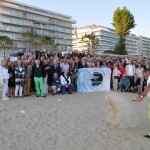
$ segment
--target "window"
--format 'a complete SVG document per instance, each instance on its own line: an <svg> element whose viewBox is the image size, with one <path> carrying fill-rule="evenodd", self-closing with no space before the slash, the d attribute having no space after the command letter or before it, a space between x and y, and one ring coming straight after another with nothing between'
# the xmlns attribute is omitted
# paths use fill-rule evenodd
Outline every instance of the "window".
<svg viewBox="0 0 150 150"><path fill-rule="evenodd" d="M34 27L40 28L40 23L36 22L34 22Z"/></svg>
<svg viewBox="0 0 150 150"><path fill-rule="evenodd" d="M12 27L8 25L6 25L4 26L5 30L10 31L12 30Z"/></svg>
<svg viewBox="0 0 150 150"><path fill-rule="evenodd" d="M11 10L7 9L3 9L3 14L6 14L11 15Z"/></svg>
<svg viewBox="0 0 150 150"><path fill-rule="evenodd" d="M13 11L12 15L13 14L15 16L20 17L20 12L16 11Z"/></svg>
<svg viewBox="0 0 150 150"><path fill-rule="evenodd" d="M49 21L49 23L53 23L54 25L55 21L55 20L50 18Z"/></svg>
<svg viewBox="0 0 150 150"><path fill-rule="evenodd" d="M35 20L40 21L40 16L38 16L34 15L33 18Z"/></svg>
<svg viewBox="0 0 150 150"><path fill-rule="evenodd" d="M22 17L25 18L30 18L30 15L26 13L22 13Z"/></svg>
<svg viewBox="0 0 150 150"><path fill-rule="evenodd" d="M20 24L20 19L14 18L12 18L12 23L16 24Z"/></svg>
<svg viewBox="0 0 150 150"><path fill-rule="evenodd" d="M7 17L3 17L3 21L6 22L11 23L11 18Z"/></svg>

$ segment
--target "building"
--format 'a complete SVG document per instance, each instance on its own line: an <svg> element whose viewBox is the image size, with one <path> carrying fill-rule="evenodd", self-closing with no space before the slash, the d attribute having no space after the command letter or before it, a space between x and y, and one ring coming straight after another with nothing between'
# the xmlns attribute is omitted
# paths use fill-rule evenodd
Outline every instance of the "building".
<svg viewBox="0 0 150 150"><path fill-rule="evenodd" d="M85 50L87 49L85 45L85 44L80 42L81 40L82 35L89 34L93 32L98 39L99 37L99 45L96 51L95 52L100 54L105 53L103 52L110 50L108 51L113 51L116 44L118 43L119 37L115 35L114 29L108 28L108 27L93 25L89 25L91 26L80 27L82 28L73 29L73 50L78 50L80 51ZM134 34L129 34L126 38L126 50L128 54L128 55L149 56L150 56L150 38L145 37L141 36L138 36Z"/></svg>
<svg viewBox="0 0 150 150"><path fill-rule="evenodd" d="M137 56L135 55L140 55L140 53L141 53L139 48L140 44L139 46L140 40L140 38L134 34L129 34L126 38L126 50L128 54L128 55L132 55Z"/></svg>
<svg viewBox="0 0 150 150"><path fill-rule="evenodd" d="M139 36L139 49L140 55L145 56L150 56L150 38L142 36Z"/></svg>
<svg viewBox="0 0 150 150"><path fill-rule="evenodd" d="M117 43L119 38L116 36L113 29L101 26L93 25L89 26L88 26L75 29L77 31L72 31L74 32L73 39L73 48L74 50L78 49L79 51L86 50L86 48L85 44L81 43L80 43L82 35L86 34L84 33L91 34L93 32L98 39L99 37L99 45L97 51L96 49L96 53L103 53L105 51L110 50L110 51L114 50L114 47Z"/></svg>
<svg viewBox="0 0 150 150"><path fill-rule="evenodd" d="M64 51L71 51L72 49L72 25L76 23L77 22L71 18L73 17L66 15L62 14L35 7L21 3L10 0L1 0L0 3L0 36L4 35L9 37L15 41L18 41L18 47L23 48L23 46L21 43L21 34L32 29L36 30L38 34L43 35L47 35L53 38L56 44L59 44L58 49Z"/></svg>

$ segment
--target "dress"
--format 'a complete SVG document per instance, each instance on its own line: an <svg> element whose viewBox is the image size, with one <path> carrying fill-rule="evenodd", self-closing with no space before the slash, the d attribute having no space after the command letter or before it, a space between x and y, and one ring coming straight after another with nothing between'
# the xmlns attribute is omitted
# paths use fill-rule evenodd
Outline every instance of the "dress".
<svg viewBox="0 0 150 150"><path fill-rule="evenodd" d="M8 87L11 88L11 87L14 88L15 86L15 69L10 67L9 69L8 67L8 72L10 76L10 77L8 81Z"/></svg>

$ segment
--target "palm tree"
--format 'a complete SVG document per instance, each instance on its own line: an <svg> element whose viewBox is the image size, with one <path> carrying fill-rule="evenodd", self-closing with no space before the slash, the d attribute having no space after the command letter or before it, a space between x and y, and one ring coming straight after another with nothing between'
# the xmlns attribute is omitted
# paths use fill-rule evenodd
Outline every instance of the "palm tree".
<svg viewBox="0 0 150 150"><path fill-rule="evenodd" d="M86 48L88 49L86 50L94 49L94 50L98 48L99 43L99 39L95 36L93 32L91 34L87 34L83 35L82 36L80 43L84 43Z"/></svg>
<svg viewBox="0 0 150 150"><path fill-rule="evenodd" d="M22 34L22 40L26 48L27 46L29 49L33 48L37 48L38 47L40 42L38 41L40 41L40 37L37 32L33 29L30 30Z"/></svg>
<svg viewBox="0 0 150 150"><path fill-rule="evenodd" d="M9 49L13 44L13 42L9 37L5 36L0 36L0 46L2 49L3 51L4 49L4 59L6 55L6 50L10 50Z"/></svg>
<svg viewBox="0 0 150 150"><path fill-rule="evenodd" d="M44 35L42 36L40 36L40 46L41 46L46 49L51 48L49 47L53 46L54 42L52 38L48 36Z"/></svg>

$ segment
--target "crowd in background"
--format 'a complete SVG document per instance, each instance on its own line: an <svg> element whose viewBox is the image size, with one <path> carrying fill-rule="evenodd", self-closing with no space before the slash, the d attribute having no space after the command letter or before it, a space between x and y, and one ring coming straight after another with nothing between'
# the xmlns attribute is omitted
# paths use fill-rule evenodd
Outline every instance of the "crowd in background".
<svg viewBox="0 0 150 150"><path fill-rule="evenodd" d="M35 50L31 50L27 49L24 52L21 48L14 61L10 59L12 58L8 57L1 61L1 66L0 70L1 80L3 87L3 91L2 100L9 100L9 97L14 96L15 98L20 97L30 96L32 92L35 93L37 97L46 97L50 92L53 95L58 94L56 93L67 94L65 93L71 94L75 91L77 91L77 87L76 82L77 78L78 70L84 68L111 68L111 79L110 86L112 90L124 92L134 92L141 93L147 85L147 80L149 76L150 62L150 58L134 58L114 56L103 56L94 54L91 52L84 52L86 51L78 52L77 50L70 53L66 53L65 56L58 52L54 52L50 50L41 51L40 49Z"/></svg>

